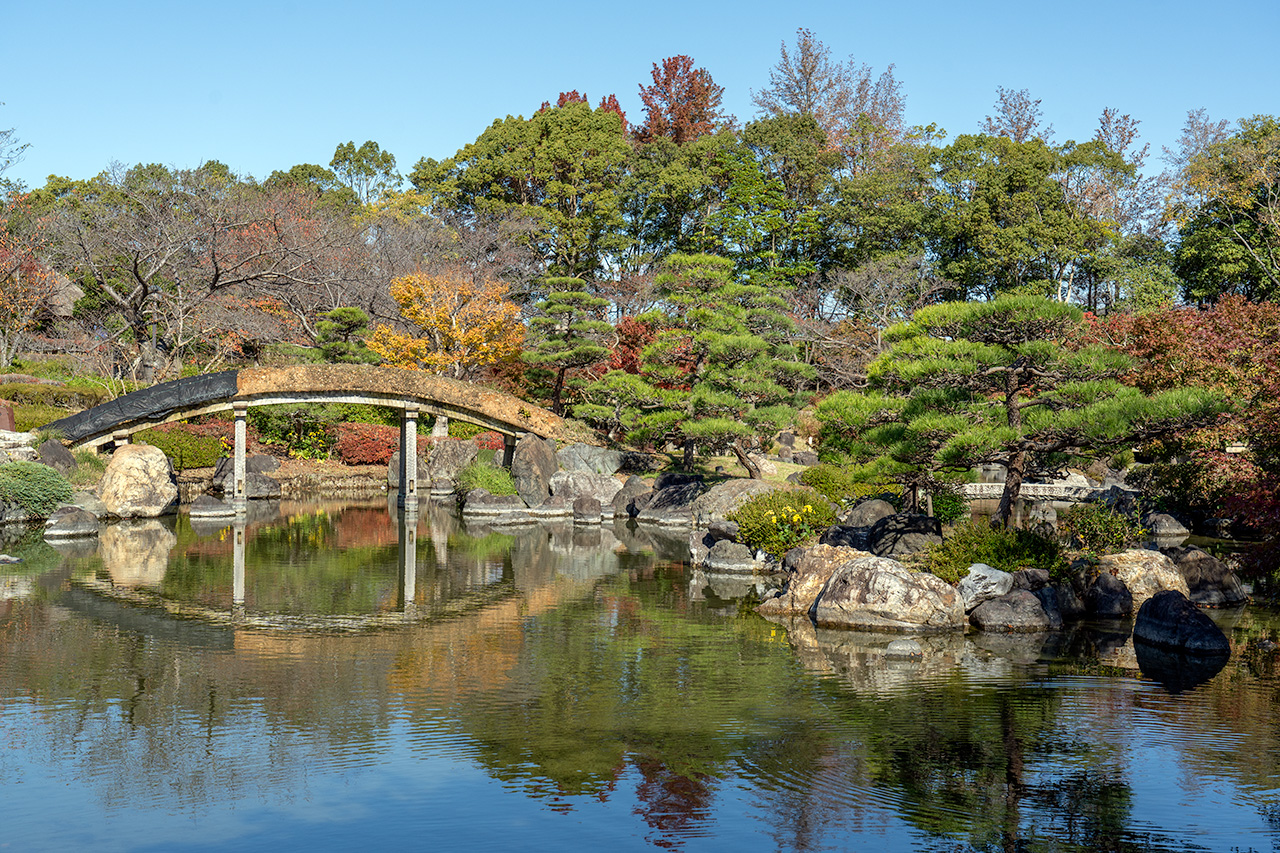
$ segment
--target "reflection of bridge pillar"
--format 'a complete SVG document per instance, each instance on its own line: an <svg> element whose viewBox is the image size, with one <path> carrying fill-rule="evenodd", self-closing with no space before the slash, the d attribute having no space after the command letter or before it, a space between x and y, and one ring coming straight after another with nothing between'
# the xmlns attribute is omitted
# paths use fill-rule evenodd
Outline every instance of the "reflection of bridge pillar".
<svg viewBox="0 0 1280 853"><path fill-rule="evenodd" d="M415 509L404 512L399 531L399 546L398 553L402 583L402 592L401 601L406 617L412 617L416 612L416 558L418 517Z"/></svg>
<svg viewBox="0 0 1280 853"><path fill-rule="evenodd" d="M243 616L245 600L245 568L246 564L245 553L245 521L243 516L237 516L233 524L233 615L237 617Z"/></svg>
<svg viewBox="0 0 1280 853"><path fill-rule="evenodd" d="M416 512L418 500L417 485L418 465L417 442L417 423L419 411L416 407L407 406L403 411L401 428L400 455L402 467L398 500L398 505L408 510L412 508Z"/></svg>
<svg viewBox="0 0 1280 853"><path fill-rule="evenodd" d="M233 405L234 421L234 450L232 506L239 512L243 512L247 507L246 472L247 418L247 404L236 401Z"/></svg>

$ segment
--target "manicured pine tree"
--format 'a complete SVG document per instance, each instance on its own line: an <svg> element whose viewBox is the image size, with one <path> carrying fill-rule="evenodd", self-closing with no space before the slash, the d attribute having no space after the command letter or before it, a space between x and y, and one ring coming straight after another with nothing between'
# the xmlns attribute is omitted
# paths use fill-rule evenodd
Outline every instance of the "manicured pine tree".
<svg viewBox="0 0 1280 853"><path fill-rule="evenodd" d="M613 331L611 325L601 319L609 301L587 293L585 282L578 278L557 277L547 279L549 294L537 306L538 314L528 321L534 343L523 352L525 362L551 373L550 408L557 414L564 414L563 398L567 378L574 372L608 360L609 350L603 343Z"/></svg>

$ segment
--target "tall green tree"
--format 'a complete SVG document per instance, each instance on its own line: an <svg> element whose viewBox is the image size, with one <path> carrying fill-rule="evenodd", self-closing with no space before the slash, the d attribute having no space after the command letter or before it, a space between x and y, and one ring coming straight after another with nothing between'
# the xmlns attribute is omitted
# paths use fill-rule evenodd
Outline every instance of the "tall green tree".
<svg viewBox="0 0 1280 853"><path fill-rule="evenodd" d="M439 164L419 163L417 189L434 197L439 204L471 217L520 211L537 219L542 229L536 240L552 274L573 277L589 277L601 268L607 257L621 249L623 228L618 191L631 151L619 113L606 105L594 110L580 101L540 110L528 119L510 116L494 122L475 142L467 145L450 160Z"/></svg>
<svg viewBox="0 0 1280 853"><path fill-rule="evenodd" d="M352 141L338 145L329 165L338 182L351 190L362 205L376 204L395 191L401 185L402 177L396 170L396 160L392 152L382 150L378 143L368 140L357 148Z"/></svg>
<svg viewBox="0 0 1280 853"><path fill-rule="evenodd" d="M691 466L695 453L732 452L754 479L761 475L748 453L794 415L797 390L813 373L799 361L787 340L792 328L778 284L771 280L735 280L732 260L709 255L672 255L656 283L665 307L642 319L660 330L643 353L640 375L612 371L586 391L587 402L575 407L575 415L613 430L622 428L633 440L682 446L685 467Z"/></svg>
<svg viewBox="0 0 1280 853"><path fill-rule="evenodd" d="M822 403L818 411L828 438L865 463L878 464L883 472L906 483L933 488L946 479L960 477L978 463L999 463L1008 470L994 524L1008 525L1024 479L1031 474L1060 467L1070 457L1110 452L1142 440L1204 424L1226 408L1223 397L1202 389L1177 389L1149 395L1120 381L1133 364L1125 354L1099 346L1076 346L1083 329L1084 314L1074 306L1033 296L1005 296L983 303L954 302L925 307L886 335L893 345L868 370L872 388L863 393L839 392Z"/></svg>

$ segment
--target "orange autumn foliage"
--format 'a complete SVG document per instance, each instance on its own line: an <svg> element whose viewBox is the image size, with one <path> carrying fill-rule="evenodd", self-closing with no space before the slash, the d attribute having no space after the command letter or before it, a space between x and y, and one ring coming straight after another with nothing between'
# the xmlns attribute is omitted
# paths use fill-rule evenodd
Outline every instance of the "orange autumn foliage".
<svg viewBox="0 0 1280 853"><path fill-rule="evenodd" d="M384 325L377 327L366 343L369 348L381 355L390 366L423 370L460 379L466 378L478 368L515 358L520 351L524 330L518 307L507 298L508 290L505 284L487 279L476 279L461 270L438 274L420 272L394 279L389 289L408 325L415 331L401 332Z"/></svg>

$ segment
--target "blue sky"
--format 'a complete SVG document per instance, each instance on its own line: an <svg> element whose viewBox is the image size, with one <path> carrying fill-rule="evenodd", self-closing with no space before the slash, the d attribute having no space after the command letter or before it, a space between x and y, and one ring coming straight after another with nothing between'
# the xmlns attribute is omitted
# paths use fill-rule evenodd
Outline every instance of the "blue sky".
<svg viewBox="0 0 1280 853"><path fill-rule="evenodd" d="M211 158L258 178L302 162L328 164L337 143L372 139L395 155L404 173L423 155L443 159L474 139L498 116L529 113L564 90L584 90L593 101L614 92L631 119L640 117L638 87L661 58L688 53L726 89L724 106L741 120L752 118L751 91L766 86L782 40L792 44L797 27L809 27L838 57L852 56L879 71L892 62L904 88L909 123L936 122L952 135L974 131L994 106L996 86L1030 90L1055 128L1055 140L1088 139L1104 106L1136 116L1157 159L1162 145L1173 145L1188 110L1203 107L1216 119L1280 112L1280 68L1270 47L1280 29L1280 1L1222 0L1216 4L1085 0L1070 4L995 2L782 2L519 3L499 0L481 3L333 2L44 2L6 4L6 73L0 80L0 128L11 128L31 148L5 176L39 187L49 174L89 178L115 161L191 167Z"/></svg>

